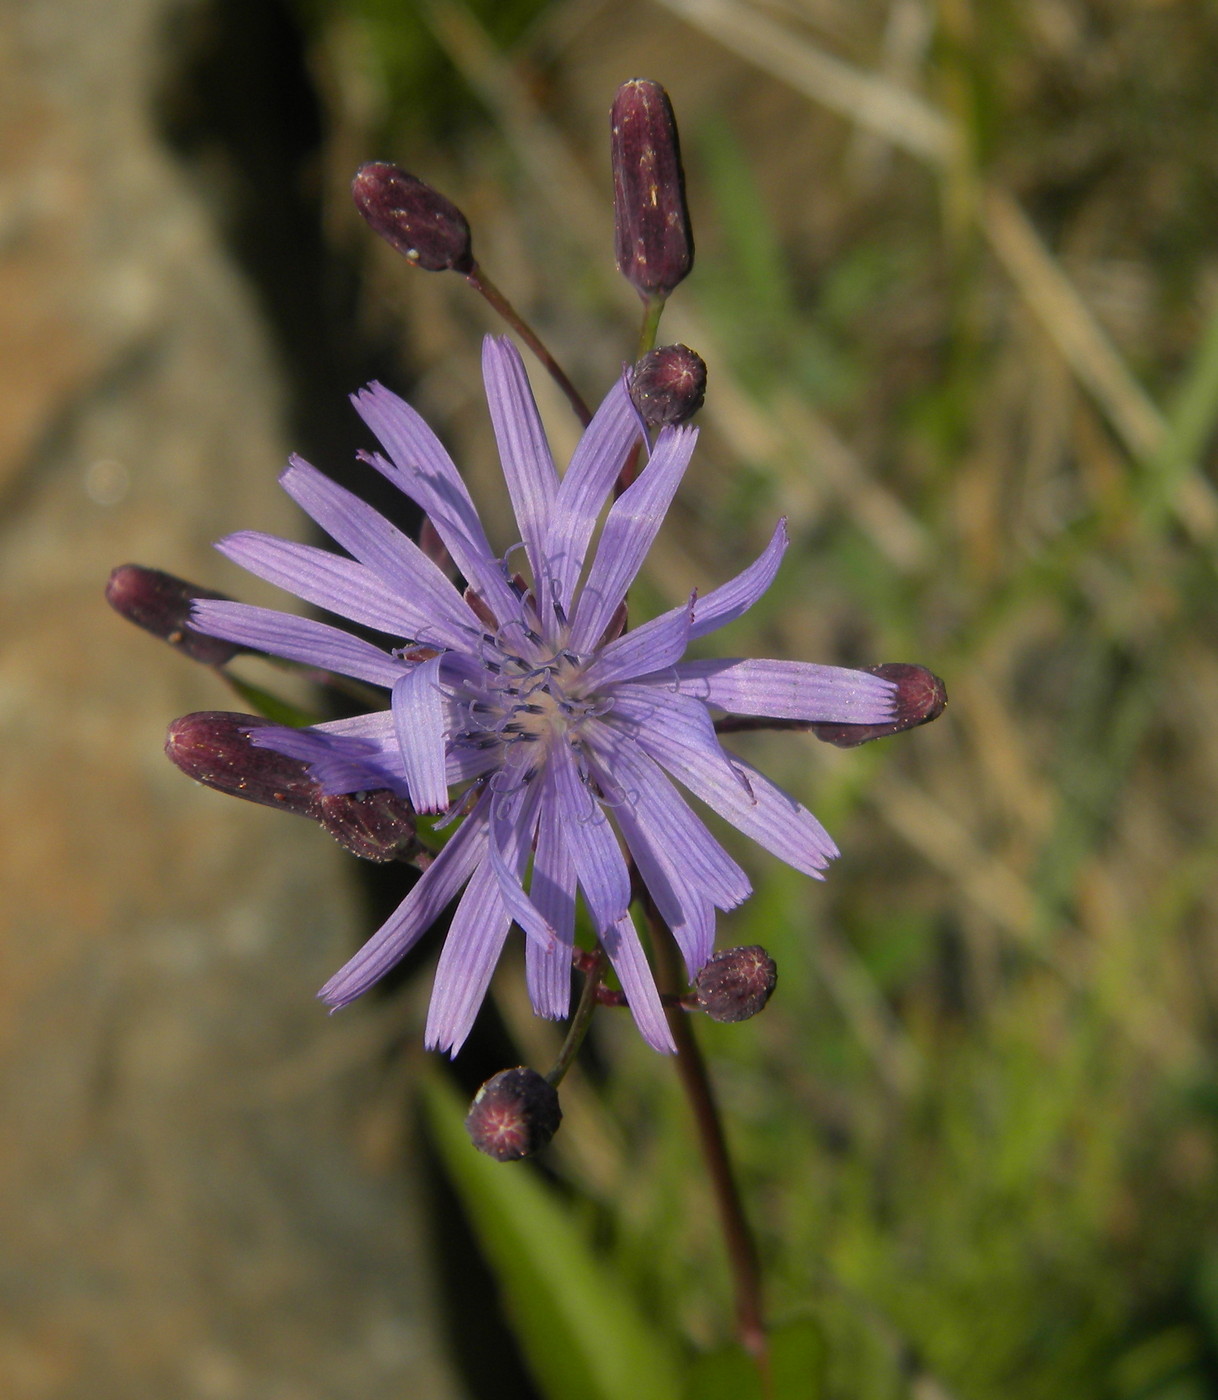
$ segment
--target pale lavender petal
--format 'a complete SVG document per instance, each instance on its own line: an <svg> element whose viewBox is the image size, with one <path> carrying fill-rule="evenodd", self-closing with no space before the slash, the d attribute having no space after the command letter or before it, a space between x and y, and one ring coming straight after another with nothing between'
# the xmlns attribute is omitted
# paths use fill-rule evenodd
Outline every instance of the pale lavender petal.
<svg viewBox="0 0 1218 1400"><path fill-rule="evenodd" d="M499 796L492 810L488 849L491 866L499 885L500 896L508 913L530 939L549 951L557 941L555 931L526 894L521 883L537 822L541 785L535 783L520 793Z"/></svg>
<svg viewBox="0 0 1218 1400"><path fill-rule="evenodd" d="M553 745L545 776L562 822L563 837L576 868L579 882L599 933L610 927L626 912L630 901L630 885L625 861L616 837L602 809L580 777L574 755L567 743Z"/></svg>
<svg viewBox="0 0 1218 1400"><path fill-rule="evenodd" d="M482 367L488 402L501 462L519 529L539 592L543 590L545 574L544 545L559 481L521 357L509 339L486 336L483 342Z"/></svg>
<svg viewBox="0 0 1218 1400"><path fill-rule="evenodd" d="M455 1056L467 1037L481 1005L512 922L502 902L497 881L488 861L484 861L475 871L455 913L436 970L425 1030L425 1048L446 1051Z"/></svg>
<svg viewBox="0 0 1218 1400"><path fill-rule="evenodd" d="M754 563L726 583L712 590L697 600L691 638L701 637L737 619L756 603L772 584L789 541L784 517L778 523L767 547Z"/></svg>
<svg viewBox="0 0 1218 1400"><path fill-rule="evenodd" d="M534 939L526 943L526 977L534 1012L548 1019L563 1019L568 1013L570 1005L572 956L574 941L576 870L561 836L561 822L554 802L542 803L529 898L556 933L556 941L550 949L543 949Z"/></svg>
<svg viewBox="0 0 1218 1400"><path fill-rule="evenodd" d="M730 713L819 722L878 724L890 719L896 688L893 683L864 671L792 661L716 659L684 662L674 667L681 692ZM671 673L655 677L655 684L671 683Z"/></svg>
<svg viewBox="0 0 1218 1400"><path fill-rule="evenodd" d="M622 379L617 380L582 435L561 482L551 518L544 549L550 574L557 580L561 604L569 613L575 586L583 566L585 554L602 507L620 473L632 446L641 437L637 415Z"/></svg>
<svg viewBox="0 0 1218 1400"><path fill-rule="evenodd" d="M577 652L589 650L600 638L642 564L659 529L692 454L698 436L695 428L665 428L661 433L646 467L610 509L587 580L581 590L572 624L570 647Z"/></svg>
<svg viewBox="0 0 1218 1400"><path fill-rule="evenodd" d="M601 650L586 671L587 685L597 688L672 666L683 656L688 643L695 595L691 595L689 603L674 609L630 631Z"/></svg>
<svg viewBox="0 0 1218 1400"><path fill-rule="evenodd" d="M676 1049L648 962L641 946L635 926L629 914L624 914L610 927L601 932L601 942L620 981L635 1022L645 1041L660 1053L675 1053Z"/></svg>
<svg viewBox="0 0 1218 1400"><path fill-rule="evenodd" d="M404 664L373 645L342 630L313 620L256 606L221 600L197 599L192 605L191 621L200 631L248 646L256 650L307 665L332 671L390 688L403 673Z"/></svg>
<svg viewBox="0 0 1218 1400"><path fill-rule="evenodd" d="M379 577L406 614L416 620L407 635L414 639L460 647L467 645L471 631L479 626L476 617L455 587L415 543L374 508L328 478L300 458L293 455L290 466L279 476L282 487L333 539Z"/></svg>
<svg viewBox="0 0 1218 1400"><path fill-rule="evenodd" d="M386 787L397 790L404 787L393 773L385 771L380 754L366 741L323 733L317 728L297 728L266 726L250 731L250 741L256 747L264 747L309 764L309 776L329 795Z"/></svg>
<svg viewBox="0 0 1218 1400"><path fill-rule="evenodd" d="M411 801L418 813L446 811L448 800L445 767L445 705L439 686L439 657L435 657L402 674L394 684L391 700L395 729L402 754Z"/></svg>
<svg viewBox="0 0 1218 1400"><path fill-rule="evenodd" d="M609 714L613 727L632 736L654 757L660 758L645 740L655 736L662 740L666 751L675 757L684 754L715 771L723 781L734 783L746 797L749 791L720 744L708 711L703 704L664 686L628 683L619 685L613 690L613 707Z"/></svg>
<svg viewBox="0 0 1218 1400"><path fill-rule="evenodd" d="M700 703L657 687L621 686L615 693L614 724L628 722L639 745L687 788L745 834L802 872L816 876L840 853L813 814L735 755L727 755L717 741L707 711Z"/></svg>
<svg viewBox="0 0 1218 1400"><path fill-rule="evenodd" d="M396 911L356 955L327 982L318 995L334 1009L353 1001L396 965L447 906L485 857L490 796L485 793L468 817L435 858Z"/></svg>
<svg viewBox="0 0 1218 1400"><path fill-rule="evenodd" d="M628 805L615 810L616 820L650 896L681 950L691 980L709 958L714 938L714 905L696 888L661 834L659 839L640 822Z"/></svg>
<svg viewBox="0 0 1218 1400"><path fill-rule="evenodd" d="M687 874L695 886L718 907L725 910L738 906L752 891L746 874L698 818L655 761L640 746L638 741L615 726L611 715L598 722L589 722L586 730L596 775L605 786L611 781L620 796L613 812L629 843L628 823L636 824L650 843L663 850L665 857Z"/></svg>
<svg viewBox="0 0 1218 1400"><path fill-rule="evenodd" d="M414 629L420 620L417 612L386 592L383 582L366 566L314 546L287 541L255 531L235 533L218 542L215 548L247 570L313 604L351 620L401 638L415 639Z"/></svg>
<svg viewBox="0 0 1218 1400"><path fill-rule="evenodd" d="M392 711L388 709L324 723L313 727L310 732L362 738L369 744L369 762L375 763L377 771L393 781L387 785L399 786L406 791L406 768L396 731ZM449 746L445 761L447 787L470 780L500 766L502 757L497 746L485 748L457 744Z"/></svg>
<svg viewBox="0 0 1218 1400"><path fill-rule="evenodd" d="M508 617L518 610L518 603L491 548L466 487L445 449L421 417L399 398L379 384L371 384L352 398L355 407L386 449L391 462L374 453L367 459L421 507L439 534L459 570L499 617Z"/></svg>

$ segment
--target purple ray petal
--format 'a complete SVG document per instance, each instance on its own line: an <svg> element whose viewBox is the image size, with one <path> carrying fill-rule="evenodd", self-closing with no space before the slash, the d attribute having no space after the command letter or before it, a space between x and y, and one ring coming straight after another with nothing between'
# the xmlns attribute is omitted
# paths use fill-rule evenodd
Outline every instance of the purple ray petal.
<svg viewBox="0 0 1218 1400"><path fill-rule="evenodd" d="M562 1019L568 1014L570 1003L572 954L574 939L576 871L561 836L559 817L553 803L542 803L529 898L556 933L555 945L547 951L532 939L526 943L526 976L531 1000L535 1013L548 1019Z"/></svg>
<svg viewBox="0 0 1218 1400"><path fill-rule="evenodd" d="M467 1037L481 1005L511 924L499 893L498 883L488 861L484 861L474 872L456 911L437 966L425 1030L425 1047L456 1055Z"/></svg>
<svg viewBox="0 0 1218 1400"><path fill-rule="evenodd" d="M391 596L398 598L405 614L418 619L407 635L449 646L464 646L478 621L455 587L417 545L368 504L334 482L295 455L279 480L286 491L334 540L382 579Z"/></svg>
<svg viewBox="0 0 1218 1400"><path fill-rule="evenodd" d="M698 436L696 428L663 429L647 465L609 511L594 560L576 605L570 640L571 648L578 652L590 649L600 638L642 564L660 526L688 464Z"/></svg>
<svg viewBox="0 0 1218 1400"><path fill-rule="evenodd" d="M318 996L334 1009L350 1003L386 974L405 954L438 917L485 857L490 794L484 794L468 817L436 857L392 916L364 946L323 987Z"/></svg>
<svg viewBox="0 0 1218 1400"><path fill-rule="evenodd" d="M661 1053L675 1053L676 1049L648 962L643 952L634 923L629 914L624 914L610 927L602 931L601 940L621 983L636 1025L646 1042Z"/></svg>
<svg viewBox="0 0 1218 1400"><path fill-rule="evenodd" d="M756 603L772 584L789 541L784 517L778 523L767 547L754 563L726 583L709 592L697 600L691 638L701 637L737 619Z"/></svg>
<svg viewBox="0 0 1218 1400"><path fill-rule="evenodd" d="M385 771L382 761L383 757L371 743L354 738L325 734L314 728L295 729L279 726L269 726L250 731L250 740L255 747L263 747L309 764L309 776L328 794L339 794L383 787L398 789L401 785L394 773Z"/></svg>
<svg viewBox="0 0 1218 1400"><path fill-rule="evenodd" d="M365 566L314 546L287 541L260 532L248 531L228 536L217 543L216 549L248 571L288 591L303 600L344 617L399 638L415 639L414 627L421 621L416 611L387 593L381 580Z"/></svg>
<svg viewBox="0 0 1218 1400"><path fill-rule="evenodd" d="M699 703L656 687L622 686L615 693L614 724L629 721L638 744L687 788L737 828L794 867L818 878L828 862L840 853L813 814L735 755L727 755L719 744L705 708Z"/></svg>
<svg viewBox="0 0 1218 1400"><path fill-rule="evenodd" d="M355 407L385 448L391 461L374 454L367 459L420 506L436 528L457 567L497 615L507 617L519 607L489 543L468 492L447 452L421 417L399 398L379 384L371 384L352 398Z"/></svg>
<svg viewBox="0 0 1218 1400"><path fill-rule="evenodd" d="M522 929L531 941L535 941L548 951L557 943L556 932L525 893L521 882L537 823L541 784L534 783L523 792L508 796L500 795L493 806L488 851L491 866L498 882L500 896L509 915Z"/></svg>
<svg viewBox="0 0 1218 1400"><path fill-rule="evenodd" d="M439 657L435 657L402 674L394 685L391 700L395 729L403 759L411 801L418 812L436 812L448 809L448 799L445 769L445 705L439 686Z"/></svg>
<svg viewBox="0 0 1218 1400"><path fill-rule="evenodd" d="M560 741L553 746L545 774L552 801L556 804L565 844L576 869L579 882L599 933L610 927L627 911L630 900L630 886L626 865L615 835L604 813L581 778L571 748Z"/></svg>
<svg viewBox="0 0 1218 1400"><path fill-rule="evenodd" d="M665 668L671 685L671 668L684 655L688 642L696 595L692 593L688 604L674 609L638 627L606 646L596 657L586 672L587 684L598 688Z"/></svg>
<svg viewBox="0 0 1218 1400"><path fill-rule="evenodd" d="M659 838L639 821L629 806L625 805L615 810L615 818L649 893L682 952L690 980L694 977L710 956L714 938L714 906L695 885L668 848L662 834Z"/></svg>
<svg viewBox="0 0 1218 1400"><path fill-rule="evenodd" d="M406 790L406 770L391 709L319 724L308 731L339 736L348 735L366 740L371 747L368 761L374 763L378 772L393 780L390 784ZM482 749L458 744L449 746L445 761L445 774L448 787L470 780L500 766L501 758L497 749Z"/></svg>
<svg viewBox="0 0 1218 1400"><path fill-rule="evenodd" d="M623 795L613 812L629 843L628 820L641 830L650 844L662 849L666 860L676 864L705 896L724 911L739 905L752 891L746 874L718 842L677 791L657 763L640 746L638 741L615 726L611 715L598 722L589 722L586 730L596 775L604 782L612 781Z"/></svg>
<svg viewBox="0 0 1218 1400"><path fill-rule="evenodd" d="M733 783L748 797L748 789L720 744L708 711L702 703L659 685L624 683L613 690L613 707L607 717L614 728L634 737L654 757L658 757L644 740L655 734L662 738L666 752L676 755L684 753L706 765L724 781Z"/></svg>
<svg viewBox="0 0 1218 1400"><path fill-rule="evenodd" d="M192 604L191 625L212 635L239 642L256 650L311 666L333 671L381 686L391 687L404 671L404 665L373 645L337 628L309 619L256 606L219 600L199 599Z"/></svg>
<svg viewBox="0 0 1218 1400"><path fill-rule="evenodd" d="M855 670L793 661L717 659L683 662L675 667L681 692L730 713L799 720L870 724L881 723L891 718L896 686L878 676ZM671 683L671 675L657 677L655 683Z"/></svg>
<svg viewBox="0 0 1218 1400"><path fill-rule="evenodd" d="M575 450L560 484L544 548L550 574L557 580L561 604L569 613L575 588L599 513L640 432L637 416L624 384L619 378L601 404Z"/></svg>
<svg viewBox="0 0 1218 1400"><path fill-rule="evenodd" d="M509 339L486 336L483 342L482 367L488 402L502 466L517 521L540 596L546 586L544 547L559 481L521 357Z"/></svg>

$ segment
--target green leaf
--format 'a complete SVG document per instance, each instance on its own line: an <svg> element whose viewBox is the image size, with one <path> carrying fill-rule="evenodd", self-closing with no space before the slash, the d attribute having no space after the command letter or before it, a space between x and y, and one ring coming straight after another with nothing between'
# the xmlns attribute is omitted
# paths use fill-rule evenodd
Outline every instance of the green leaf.
<svg viewBox="0 0 1218 1400"><path fill-rule="evenodd" d="M301 709L276 695L226 672L225 678L238 695L248 704L253 712L276 723L291 727L304 727L317 723L317 717Z"/></svg>
<svg viewBox="0 0 1218 1400"><path fill-rule="evenodd" d="M464 1127L464 1109L441 1079L432 1075L421 1086L432 1138L483 1250L502 1287L517 1338L536 1379L549 1400L675 1400L679 1393L677 1347L646 1322L613 1269L593 1253L569 1211L525 1163L500 1164L474 1150Z"/></svg>
<svg viewBox="0 0 1218 1400"><path fill-rule="evenodd" d="M697 1360L688 1374L684 1400L818 1400L824 1389L825 1345L820 1326L810 1318L802 1318L773 1329L770 1335L770 1387L764 1387L756 1361L738 1344L704 1355Z"/></svg>

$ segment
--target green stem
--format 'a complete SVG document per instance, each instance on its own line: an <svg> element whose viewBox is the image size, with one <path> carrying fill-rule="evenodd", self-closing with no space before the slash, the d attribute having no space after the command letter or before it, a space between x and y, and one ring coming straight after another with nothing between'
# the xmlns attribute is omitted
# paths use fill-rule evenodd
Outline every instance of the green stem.
<svg viewBox="0 0 1218 1400"><path fill-rule="evenodd" d="M721 1118L707 1069L686 1012L670 1006L666 1013L677 1049L676 1062L679 1079L692 1113L713 1190L732 1277L738 1339L756 1361L766 1394L770 1386L768 1339L764 1321L761 1270L756 1244L749 1226L730 1157ZM670 988L682 981L671 933L648 897L643 899L652 934L653 949L664 981Z"/></svg>
<svg viewBox="0 0 1218 1400"><path fill-rule="evenodd" d="M659 324L666 301L666 297L651 297L644 302L644 314L639 337L636 359L640 359L652 350L656 345Z"/></svg>
<svg viewBox="0 0 1218 1400"><path fill-rule="evenodd" d="M523 319L507 299L476 264L466 275L467 281L523 339L567 398L583 426L587 426L593 416L586 402L532 328Z"/></svg>
<svg viewBox="0 0 1218 1400"><path fill-rule="evenodd" d="M567 1072L586 1036L593 1013L598 1003L598 993L604 973L605 957L599 946L584 970L585 978L580 1000L555 1064L545 1077L550 1084L557 1087Z"/></svg>

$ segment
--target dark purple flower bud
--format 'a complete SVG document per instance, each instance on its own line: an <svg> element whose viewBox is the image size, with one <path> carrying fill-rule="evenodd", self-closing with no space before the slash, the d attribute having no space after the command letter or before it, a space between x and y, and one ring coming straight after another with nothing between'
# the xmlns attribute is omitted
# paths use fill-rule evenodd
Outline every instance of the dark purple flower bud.
<svg viewBox="0 0 1218 1400"><path fill-rule="evenodd" d="M614 186L616 255L618 268L644 299L664 298L688 275L693 263L694 247L684 190L684 179L675 120L667 94L658 83L637 78L620 85L611 110L611 158Z"/></svg>
<svg viewBox="0 0 1218 1400"><path fill-rule="evenodd" d="M389 162L372 162L362 165L353 179L352 192L356 207L372 229L401 253L409 262L427 271L455 270L466 274L474 267L469 226L462 212L447 199L421 180Z"/></svg>
<svg viewBox="0 0 1218 1400"><path fill-rule="evenodd" d="M410 802L388 789L377 789L364 792L347 794L322 794L318 801L318 817L323 827L349 851L362 858L383 863L394 859L408 859L421 849L416 839L415 812Z"/></svg>
<svg viewBox="0 0 1218 1400"><path fill-rule="evenodd" d="M249 731L270 726L272 722L259 716L226 712L196 712L174 721L169 727L164 748L169 759L187 775L211 788L263 805L318 819L321 789L309 776L307 763L253 744Z"/></svg>
<svg viewBox="0 0 1218 1400"><path fill-rule="evenodd" d="M694 987L699 1007L713 1019L722 1022L736 1022L749 1019L765 1007L775 987L777 974L776 965L761 946L746 946L720 952L710 959L695 979Z"/></svg>
<svg viewBox="0 0 1218 1400"><path fill-rule="evenodd" d="M677 344L654 349L637 362L632 371L629 390L632 401L649 428L684 424L699 410L704 402L706 385L706 364L699 355L684 345Z"/></svg>
<svg viewBox="0 0 1218 1400"><path fill-rule="evenodd" d="M897 688L894 718L886 723L873 725L821 723L810 727L817 738L843 748L854 747L877 738L886 737L931 722L943 712L947 703L946 689L942 680L924 667L910 663L887 663L875 666L859 668L894 682Z"/></svg>
<svg viewBox="0 0 1218 1400"><path fill-rule="evenodd" d="M226 595L186 581L165 572L133 564L127 564L113 569L106 587L106 599L120 615L164 640L193 659L207 665L220 666L248 648L195 631L189 624L192 600L198 598L229 600Z"/></svg>
<svg viewBox="0 0 1218 1400"><path fill-rule="evenodd" d="M477 1094L464 1123L476 1148L499 1161L514 1161L533 1155L550 1142L559 1126L562 1116L556 1088L531 1068L519 1067L500 1072L484 1083Z"/></svg>

